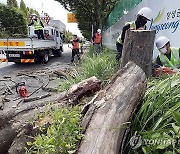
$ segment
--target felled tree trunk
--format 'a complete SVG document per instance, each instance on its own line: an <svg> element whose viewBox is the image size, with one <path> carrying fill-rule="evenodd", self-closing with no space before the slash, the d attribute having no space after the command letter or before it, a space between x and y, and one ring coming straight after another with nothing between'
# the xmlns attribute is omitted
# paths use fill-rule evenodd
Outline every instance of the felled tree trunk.
<svg viewBox="0 0 180 154"><path fill-rule="evenodd" d="M153 49L154 45L155 31L144 31L140 30L142 31L126 31L125 39L123 47L121 64L121 68L125 66L128 62L128 61L132 61L136 64L142 68L148 77L152 75L152 65Z"/></svg>
<svg viewBox="0 0 180 154"><path fill-rule="evenodd" d="M119 154L120 146L122 142L127 126L125 123L129 122L138 104L142 98L144 94L146 87L146 76L144 72L140 67L130 61L127 65L114 76L110 84L93 99L89 106L84 110L87 110L83 120L82 125L85 130L85 135L81 142L79 147L78 154Z"/></svg>

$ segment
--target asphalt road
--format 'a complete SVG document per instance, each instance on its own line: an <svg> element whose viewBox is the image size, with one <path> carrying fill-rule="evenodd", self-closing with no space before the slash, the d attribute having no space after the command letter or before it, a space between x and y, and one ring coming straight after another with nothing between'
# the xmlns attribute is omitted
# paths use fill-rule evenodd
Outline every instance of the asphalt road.
<svg viewBox="0 0 180 154"><path fill-rule="evenodd" d="M74 69L75 65L68 65L70 64L71 56L71 50L72 49L68 48L68 45L64 45L64 52L63 52L61 57L56 57L52 56L47 64L25 64L5 63L1 63L0 66L0 112L3 108L4 113L5 112L15 107L17 108L18 103L23 99L19 94L17 91L18 91L20 87L18 84L23 83L25 83L28 93L28 98L35 98L41 96L49 95L52 96L56 95L57 92L59 88L60 83L63 82L65 78L62 78L62 75L57 74L56 72L64 72L65 74ZM5 98L9 101L2 104L1 96ZM23 103L18 106L21 107L23 106L26 107L25 103ZM33 101L28 103L29 104L33 103ZM77 60L77 58L75 58L75 63ZM42 98L41 101L43 100Z"/></svg>
<svg viewBox="0 0 180 154"><path fill-rule="evenodd" d="M71 50L72 49L68 48L67 44L63 46L64 50L63 54L62 52L62 57L50 57L50 59L48 63L49 64L28 64L30 63L26 64L16 64L12 62L6 63L0 63L0 76L8 75L12 75L18 73L20 71L32 71L37 70L35 71L40 70L46 68L51 68L51 66L57 64L55 63L60 63L67 65L69 62L70 64L71 54Z"/></svg>

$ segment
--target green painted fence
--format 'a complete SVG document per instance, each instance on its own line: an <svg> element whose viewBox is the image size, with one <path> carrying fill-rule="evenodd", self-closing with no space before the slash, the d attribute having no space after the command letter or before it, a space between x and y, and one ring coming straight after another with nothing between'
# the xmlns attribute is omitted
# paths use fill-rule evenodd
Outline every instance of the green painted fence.
<svg viewBox="0 0 180 154"><path fill-rule="evenodd" d="M104 29L106 29L110 27L114 24L125 14L133 8L137 6L142 0L120 0L109 15L107 19L106 24L104 27Z"/></svg>

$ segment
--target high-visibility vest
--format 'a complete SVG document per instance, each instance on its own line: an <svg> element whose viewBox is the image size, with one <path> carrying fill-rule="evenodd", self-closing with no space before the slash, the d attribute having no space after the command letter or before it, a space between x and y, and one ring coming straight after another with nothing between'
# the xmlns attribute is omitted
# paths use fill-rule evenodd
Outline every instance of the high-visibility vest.
<svg viewBox="0 0 180 154"><path fill-rule="evenodd" d="M79 42L75 42L76 38L74 41L73 39L73 49L79 49Z"/></svg>
<svg viewBox="0 0 180 154"><path fill-rule="evenodd" d="M137 29L136 26L135 21L131 21L133 22L128 22L124 25L128 25L129 23L130 27L129 29L132 30L145 30L146 28L146 26L140 27ZM122 38L122 34L121 33L117 39L117 42L121 44L123 44L122 41L121 36Z"/></svg>
<svg viewBox="0 0 180 154"><path fill-rule="evenodd" d="M42 30L43 28L41 25L40 21L39 20L35 21L34 19L33 23L34 21L34 26L35 30Z"/></svg>
<svg viewBox="0 0 180 154"><path fill-rule="evenodd" d="M102 38L101 34L95 33L94 43L96 44L100 44L101 42L101 38Z"/></svg>
<svg viewBox="0 0 180 154"><path fill-rule="evenodd" d="M171 56L170 61L165 54L160 53L159 56L161 62L163 66L169 67L173 69L176 68L180 68L180 61L179 52L179 48L176 48L170 47L171 52Z"/></svg>

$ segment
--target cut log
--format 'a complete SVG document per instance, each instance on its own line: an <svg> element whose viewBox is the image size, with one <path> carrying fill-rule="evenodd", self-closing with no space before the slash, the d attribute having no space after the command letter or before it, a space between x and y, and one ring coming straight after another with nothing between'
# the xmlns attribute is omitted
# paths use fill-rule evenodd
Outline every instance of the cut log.
<svg viewBox="0 0 180 154"><path fill-rule="evenodd" d="M51 96L51 94L50 93L46 93L48 94L43 95L30 98L26 98L22 101L24 102L28 102L37 100L45 98Z"/></svg>
<svg viewBox="0 0 180 154"><path fill-rule="evenodd" d="M81 142L79 147L78 154L118 154L120 150L120 146L123 140L124 135L126 130L125 124L129 122L136 108L143 96L146 88L146 76L144 72L140 67L130 61L127 65L114 76L110 84L103 90L97 94L90 104L84 117L82 123L82 125L85 130L85 135Z"/></svg>
<svg viewBox="0 0 180 154"><path fill-rule="evenodd" d="M13 140L16 136L16 132L17 130L13 128L14 127L7 125L9 126L4 127L6 128L0 129L0 153L2 154L6 154L8 149L9 149Z"/></svg>
<svg viewBox="0 0 180 154"><path fill-rule="evenodd" d="M57 76L62 77L65 78L66 80L68 75L64 72L61 70L56 70L58 71L54 71L54 74L59 75Z"/></svg>
<svg viewBox="0 0 180 154"><path fill-rule="evenodd" d="M142 68L148 77L152 75L152 62L154 43L155 35L155 31L144 31L140 30L142 31L126 31L125 39L123 47L121 63L121 68L125 66L128 62L128 61L132 61L136 64Z"/></svg>
<svg viewBox="0 0 180 154"><path fill-rule="evenodd" d="M83 97L86 96L90 96L95 93L95 92L100 90L102 81L97 79L95 76L92 77L82 81L79 83L71 86L69 90L67 91L66 95L66 99L67 99L74 104L76 104L78 100L79 100Z"/></svg>
<svg viewBox="0 0 180 154"><path fill-rule="evenodd" d="M3 110L4 106L4 100L3 102L4 98L5 97L0 96L0 110Z"/></svg>

